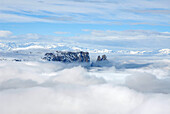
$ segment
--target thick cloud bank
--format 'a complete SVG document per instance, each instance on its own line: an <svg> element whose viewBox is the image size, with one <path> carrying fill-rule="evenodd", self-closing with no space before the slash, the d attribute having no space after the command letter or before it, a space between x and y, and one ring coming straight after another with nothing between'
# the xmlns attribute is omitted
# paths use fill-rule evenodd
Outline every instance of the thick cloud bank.
<svg viewBox="0 0 170 114"><path fill-rule="evenodd" d="M141 68L135 69L115 69L115 67L105 68L95 68L87 69L80 66L73 66L65 64L48 62L50 63L42 62L2 62L1 60L0 67L0 114L170 114L170 76L169 67L170 65L168 60L164 61L159 61L154 63L149 66Z"/></svg>

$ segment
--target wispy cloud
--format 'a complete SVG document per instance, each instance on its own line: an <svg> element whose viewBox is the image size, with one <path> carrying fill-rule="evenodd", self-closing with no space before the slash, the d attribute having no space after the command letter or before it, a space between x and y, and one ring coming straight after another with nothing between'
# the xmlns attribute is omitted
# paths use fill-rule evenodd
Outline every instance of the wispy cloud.
<svg viewBox="0 0 170 114"><path fill-rule="evenodd" d="M127 0L120 1L102 0L89 0L85 1L81 0L69 0L58 1L60 0L53 1L49 0L43 1L36 1L30 0L32 1L20 0L15 1L9 0L7 0L0 3L1 7L0 8L0 20L3 22L56 22L79 23L107 23L120 22L128 24L130 24L126 21L131 21L135 23L139 23L148 24L146 23L155 24L161 24L163 23L165 25L169 24L169 9L170 11L169 5L169 1L168 0L160 1L149 1L145 0L141 1Z"/></svg>
<svg viewBox="0 0 170 114"><path fill-rule="evenodd" d="M11 34L12 36L12 32L10 31L6 31L0 30L0 38L3 37L1 38L6 38L10 36Z"/></svg>
<svg viewBox="0 0 170 114"><path fill-rule="evenodd" d="M56 31L56 32L53 33L57 34L69 34L69 32Z"/></svg>
<svg viewBox="0 0 170 114"><path fill-rule="evenodd" d="M156 38L160 39L159 38L163 39L165 38L170 39L170 33L168 32L160 32L145 30L133 30L119 31L105 30L107 31L99 30L95 30L83 29L82 31L86 32L90 32L90 34L86 34L85 36L81 35L80 37L86 37L90 39L101 40L130 40L139 39L137 40L142 39L158 39Z"/></svg>
<svg viewBox="0 0 170 114"><path fill-rule="evenodd" d="M146 10L148 9L144 10L133 10L133 12L140 13L144 13L157 14L161 14L159 15L164 14L170 14L170 10L166 10L162 9L159 10L155 9Z"/></svg>

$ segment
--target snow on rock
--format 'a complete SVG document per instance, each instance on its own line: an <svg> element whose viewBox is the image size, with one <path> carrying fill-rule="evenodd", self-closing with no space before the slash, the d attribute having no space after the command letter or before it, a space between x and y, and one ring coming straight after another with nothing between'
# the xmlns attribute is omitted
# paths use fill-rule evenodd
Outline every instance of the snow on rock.
<svg viewBox="0 0 170 114"><path fill-rule="evenodd" d="M79 52L72 52L68 51L70 52L61 51L57 51L54 53L46 53L44 58L42 59L49 61L57 61L69 63L74 62L90 62L90 59L89 54L90 53L81 51Z"/></svg>
<svg viewBox="0 0 170 114"><path fill-rule="evenodd" d="M13 51L22 50L35 49L40 49L45 48L43 46L35 45L31 46L25 47L17 48L12 49Z"/></svg>

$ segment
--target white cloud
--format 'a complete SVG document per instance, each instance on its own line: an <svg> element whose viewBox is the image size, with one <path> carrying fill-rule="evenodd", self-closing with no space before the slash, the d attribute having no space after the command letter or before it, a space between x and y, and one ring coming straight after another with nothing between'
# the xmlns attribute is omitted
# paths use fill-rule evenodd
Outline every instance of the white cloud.
<svg viewBox="0 0 170 114"><path fill-rule="evenodd" d="M87 85L96 84L100 83L104 83L105 82L101 77L101 79L94 77L92 77L88 76L87 72L84 68L78 67L77 67L70 69L66 69L60 72L59 73L57 77L55 78L54 79L55 82L59 82L67 84L72 84ZM67 75L66 73L67 71Z"/></svg>
<svg viewBox="0 0 170 114"><path fill-rule="evenodd" d="M53 33L57 34L69 34L69 32L56 31L56 32Z"/></svg>
<svg viewBox="0 0 170 114"><path fill-rule="evenodd" d="M13 32L9 31L0 30L0 37L5 38L9 38L10 35L12 35L12 33Z"/></svg>
<svg viewBox="0 0 170 114"><path fill-rule="evenodd" d="M113 50L116 48L114 47L125 48L132 48L137 49L138 47L138 51L140 51L139 48L149 48L152 50L153 48L160 49L169 49L170 47L169 48L170 33L168 32L162 32L146 30L129 30L123 31L103 30L97 30L83 29L84 33L77 35L72 36L68 37L64 35L70 34L72 33L67 32L63 32L57 31L56 33L60 35L44 35L33 33L18 35L10 35L10 38L12 39L5 39L1 37L0 40L6 42L17 42L17 44L20 43L20 44L28 42L38 42L44 45L46 44L51 45L49 44L54 44L54 42L63 43L72 47L76 47L74 46L77 45L84 49L88 47L90 48L103 50L104 49Z"/></svg>
<svg viewBox="0 0 170 114"><path fill-rule="evenodd" d="M29 16L23 16L15 14L1 13L0 11L0 21L3 22L53 22L51 20L47 20L42 18L33 17Z"/></svg>
<svg viewBox="0 0 170 114"><path fill-rule="evenodd" d="M37 22L58 22L79 23L111 23L115 22L117 23L122 22L125 24L129 24L129 22L125 22L130 20L135 22L131 22L133 23L154 24L158 24L169 25L169 5L168 7L169 1L167 0L161 1L149 1L145 0L138 2L140 1L137 2L133 0L126 1L126 0L121 1L99 0L88 1L76 0L66 0L58 1L60 0L53 1L49 0L43 1L38 1L30 0L32 1L21 0L15 1L15 2L11 0L5 0L7 1L3 1L3 3L0 9L1 12L0 15L2 15L0 19L3 22L32 22L30 21ZM155 9L161 9L156 11Z"/></svg>
<svg viewBox="0 0 170 114"><path fill-rule="evenodd" d="M170 84L169 86L170 80L168 79L157 79L156 76L150 74L144 73L139 73L135 74L131 76L127 77L126 83L128 87L133 88L133 89L145 92L150 92L150 91L154 92L165 93L170 93L170 86L169 88Z"/></svg>
<svg viewBox="0 0 170 114"><path fill-rule="evenodd" d="M83 35L79 37L96 40L130 40L139 39L137 40L142 39L169 39L170 37L170 33L168 32L161 32L146 30L133 30L119 31L105 30L107 31L99 30L91 30L86 29L82 30L86 32L87 31L91 33L89 34L87 34L83 36Z"/></svg>
<svg viewBox="0 0 170 114"><path fill-rule="evenodd" d="M33 33L29 33L24 36L28 39L38 39L42 36L41 35Z"/></svg>
<svg viewBox="0 0 170 114"><path fill-rule="evenodd" d="M29 114L50 114L60 113L65 114L73 114L77 113L82 114L111 114L115 113L122 114L136 114L140 113L149 114L170 114L169 104L170 106L169 84L170 86L168 75L162 80L150 74L143 73L142 76L140 71L156 69L165 69L169 62L166 60L163 61L155 61L151 68L148 67L131 70L124 69L118 70L113 67L109 68L102 68L98 69L94 68L88 70L82 67L75 67L71 65L54 62L12 62L4 61L0 63L0 106L1 108L0 113L5 114L9 114L11 113L16 114L20 113ZM147 93L144 92L147 87ZM132 74L136 74L137 75L129 76Z"/></svg>

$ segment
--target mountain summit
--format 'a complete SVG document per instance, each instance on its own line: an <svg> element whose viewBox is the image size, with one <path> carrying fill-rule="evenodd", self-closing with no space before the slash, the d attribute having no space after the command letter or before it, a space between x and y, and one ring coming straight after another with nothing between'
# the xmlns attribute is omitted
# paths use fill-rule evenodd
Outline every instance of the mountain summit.
<svg viewBox="0 0 170 114"><path fill-rule="evenodd" d="M90 53L81 51L79 52L73 52L67 51L69 52L61 51L57 51L54 53L46 53L44 58L43 58L44 60L53 61L57 61L69 63L74 62L90 62L90 59L89 54Z"/></svg>

